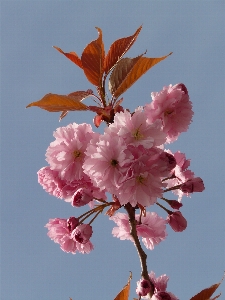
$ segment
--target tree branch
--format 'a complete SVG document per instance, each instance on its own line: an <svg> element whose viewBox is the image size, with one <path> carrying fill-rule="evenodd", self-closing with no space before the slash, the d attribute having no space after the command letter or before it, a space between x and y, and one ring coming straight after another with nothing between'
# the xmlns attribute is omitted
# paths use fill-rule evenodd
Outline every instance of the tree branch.
<svg viewBox="0 0 225 300"><path fill-rule="evenodd" d="M143 278L149 282L151 287L151 290L149 294L151 300L151 298L154 292L154 285L151 281L148 274L147 265L147 255L142 248L138 237L137 234L136 226L135 213L135 208L130 205L132 204L128 203L125 206L125 208L128 214L129 218L130 228L131 228L130 233L133 238L134 243L138 253L140 259L142 271L141 274L142 278Z"/></svg>

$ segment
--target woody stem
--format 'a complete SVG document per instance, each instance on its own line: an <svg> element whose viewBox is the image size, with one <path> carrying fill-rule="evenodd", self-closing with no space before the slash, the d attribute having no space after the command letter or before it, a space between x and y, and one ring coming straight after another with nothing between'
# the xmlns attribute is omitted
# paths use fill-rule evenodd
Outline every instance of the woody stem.
<svg viewBox="0 0 225 300"><path fill-rule="evenodd" d="M130 229L130 233L133 238L134 243L138 253L140 259L142 271L141 274L142 277L150 283L151 289L149 294L150 298L151 298L154 292L154 285L150 280L148 273L147 266L147 256L143 249L142 248L139 239L137 235L136 225L135 214L135 208L130 205L132 204L128 203L125 206L125 208L127 212L129 217Z"/></svg>

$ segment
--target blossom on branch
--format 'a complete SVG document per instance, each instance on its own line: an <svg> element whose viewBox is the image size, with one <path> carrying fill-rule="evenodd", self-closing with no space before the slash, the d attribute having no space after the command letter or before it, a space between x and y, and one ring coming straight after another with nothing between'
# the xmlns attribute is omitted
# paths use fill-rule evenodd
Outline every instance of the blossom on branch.
<svg viewBox="0 0 225 300"><path fill-rule="evenodd" d="M164 87L162 91L150 93L153 101L145 106L144 110L145 109L147 116L149 122L152 123L159 119L162 122L163 130L167 135L167 143L171 143L177 139L181 132L186 132L191 122L193 114L191 101L189 99L188 91L184 84L180 83L173 86L171 84L167 87Z"/></svg>
<svg viewBox="0 0 225 300"><path fill-rule="evenodd" d="M167 274L162 275L157 278L156 277L154 272L152 270L149 274L149 278L154 287L154 292L152 298L151 296L151 300L153 299L156 300L179 300L175 295L170 292L168 292L166 291L167 287L167 283L169 279L169 277L165 275ZM149 295L141 297L143 299L149 299Z"/></svg>
<svg viewBox="0 0 225 300"><path fill-rule="evenodd" d="M59 219L61 218L50 219L49 222L45 226L49 230L47 234L50 238L52 240L56 243L60 244L60 248L65 252L75 254L77 251L83 253L90 253L90 251L94 248L91 242L89 241L88 240L85 244L78 242L75 238L74 240L74 235L73 233L76 228L78 224L78 220L74 217L70 217L69 219Z"/></svg>
<svg viewBox="0 0 225 300"><path fill-rule="evenodd" d="M153 250L154 246L158 244L165 239L167 235L166 230L166 221L162 218L158 216L155 212L146 212L146 217L142 216L140 219L140 215L134 215L137 222L136 226L137 234L138 236L142 237L142 241L147 249ZM122 240L129 240L134 241L130 233L130 226L128 216L127 214L118 212L113 216L109 218L109 219L114 221L118 226L113 228L112 232L113 236L121 239Z"/></svg>
<svg viewBox="0 0 225 300"><path fill-rule="evenodd" d="M46 152L46 159L49 164L51 169L59 172L59 177L67 182L71 182L75 180L79 180L83 178L84 174L82 166L84 161L85 156L85 152L88 144L94 135L99 135L93 132L91 125L85 123L79 125L74 123L64 127L59 127L54 133L55 141L51 143Z"/></svg>

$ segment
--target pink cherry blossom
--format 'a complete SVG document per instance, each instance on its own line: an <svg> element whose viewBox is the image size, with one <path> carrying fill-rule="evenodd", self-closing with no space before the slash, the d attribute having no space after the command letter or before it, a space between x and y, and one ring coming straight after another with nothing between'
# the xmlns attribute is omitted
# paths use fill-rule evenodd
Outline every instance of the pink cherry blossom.
<svg viewBox="0 0 225 300"><path fill-rule="evenodd" d="M158 216L155 212L146 212L146 217L142 216L140 221L140 216L136 214L135 219L137 220L137 224L136 228L138 236L142 237L142 240L147 249L153 250L154 246L158 244L165 239L167 235L166 230L166 221L162 218ZM128 217L128 215L123 213L117 213L109 219L112 220L118 225L118 227L114 227L112 232L113 236L121 239L122 240L129 240L134 241L130 234L130 227Z"/></svg>
<svg viewBox="0 0 225 300"><path fill-rule="evenodd" d="M133 114L132 114L126 110L124 112L116 113L114 119L114 123L110 124L110 126L104 130L108 133L112 132L124 139L126 144L136 146L143 145L146 149L150 148L154 146L160 146L164 144L166 140L166 134L162 131L162 127L161 123L158 119L152 124L147 123L147 118L145 113L141 107L137 108Z"/></svg>
<svg viewBox="0 0 225 300"><path fill-rule="evenodd" d="M114 192L122 205L129 203L134 207L139 203L143 206L148 206L153 205L156 201L158 197L162 197L163 189L165 185L162 181L161 178L169 174L170 170L168 157L162 157L162 150L154 147L150 149L146 149L142 146L136 147L128 146L128 148L134 157L133 163L130 166L126 174L119 183L117 188Z"/></svg>
<svg viewBox="0 0 225 300"><path fill-rule="evenodd" d="M89 240L85 246L73 239L72 233L75 229L78 223L78 219L74 217L70 217L69 219L62 219L58 218L52 219L49 220L49 224L48 222L45 227L47 227L49 231L47 233L51 240L52 240L56 243L60 244L60 248L65 252L69 252L73 254L75 254L77 251L83 253L90 253L91 250L93 250L93 246L91 242Z"/></svg>
<svg viewBox="0 0 225 300"><path fill-rule="evenodd" d="M148 281L144 279L139 280L141 281L137 281L137 285L136 292L139 296L145 296L151 291L151 287L149 281Z"/></svg>
<svg viewBox="0 0 225 300"><path fill-rule="evenodd" d="M37 172L38 176L38 181L47 192L52 195L58 198L63 199L67 202L71 202L72 205L78 207L84 205L88 203L94 199L101 199L106 200L105 190L102 191L98 188L93 185L89 177L85 173L83 178L79 180L75 180L71 182L68 182L59 178L59 172L57 171L51 170L49 166L46 167L44 167ZM89 202L88 199L88 195L89 197Z"/></svg>
<svg viewBox="0 0 225 300"><path fill-rule="evenodd" d="M45 227L47 227L49 231L48 230L48 235L55 243L59 243L62 250L66 252L70 252L74 254L77 250L76 243L71 236L70 224L67 224L67 220L63 219L55 218L56 219L51 219L50 218L49 223L47 223Z"/></svg>
<svg viewBox="0 0 225 300"><path fill-rule="evenodd" d="M159 244L161 241L165 240L166 236L167 236L166 229L166 221L157 214L154 212L146 212L146 216L142 216L141 219L141 224L137 224L136 228L138 236L142 236L142 241L146 247L148 249L153 250L155 245ZM137 215L135 220L139 220L140 216L138 215Z"/></svg>
<svg viewBox="0 0 225 300"><path fill-rule="evenodd" d="M46 152L46 159L49 164L51 169L59 172L60 178L69 182L82 179L84 176L82 165L85 157L85 152L88 144L95 134L92 130L91 125L85 123L80 125L73 123L65 127L61 127L57 129L54 133L55 141L51 143Z"/></svg>
<svg viewBox="0 0 225 300"><path fill-rule="evenodd" d="M175 232L181 232L186 229L187 225L187 221L183 216L180 211L176 211L168 215L167 219L168 223Z"/></svg>
<svg viewBox="0 0 225 300"><path fill-rule="evenodd" d="M86 158L83 165L84 171L91 179L95 186L102 190L106 190L114 195L119 183L123 177L126 170L127 170L126 165L130 163L133 157L127 149L127 147L123 139L119 137L115 134L105 134L101 136L100 135L99 140L92 140L90 144L87 148L86 154Z"/></svg>
<svg viewBox="0 0 225 300"><path fill-rule="evenodd" d="M42 186L45 191L54 196L58 198L63 198L62 191L63 187L66 185L65 181L61 180L58 175L58 172L53 170L51 170L49 166L47 166L42 168L37 172L38 176L38 181Z"/></svg>
<svg viewBox="0 0 225 300"><path fill-rule="evenodd" d="M153 93L151 94L153 101L145 106L145 110L149 123L154 123L157 119L161 120L163 126L163 130L167 135L167 142L169 143L175 141L178 137L181 132L186 132L191 122L193 114L191 101L189 99L188 91L184 84L177 84L173 86L169 85L168 87L164 87L162 91Z"/></svg>
<svg viewBox="0 0 225 300"><path fill-rule="evenodd" d="M78 226L73 230L72 235L73 239L80 243L81 244L86 244L89 240L92 235L93 231L92 230L92 226L91 226L88 224L82 224Z"/></svg>
<svg viewBox="0 0 225 300"><path fill-rule="evenodd" d="M165 300L163 299L170 300L179 300L175 295L170 292L166 291L167 287L167 283L169 279L169 277L165 275L167 274L162 275L157 278L156 277L154 272L152 270L149 274L149 278L151 282L154 286L154 293L151 299L158 300ZM149 295L141 297L143 299L149 299Z"/></svg>
<svg viewBox="0 0 225 300"><path fill-rule="evenodd" d="M194 178L195 174L190 170L187 169L190 165L190 159L186 159L186 158L185 154L180 152L181 151L178 151L173 155L177 163L175 167L171 172L172 175L170 179L166 181L167 185L167 188L172 188L172 187L180 185L184 183L190 179ZM181 189L176 189L171 191L175 194L178 195L178 201L180 202L182 198L183 195L189 196L189 194L188 193L184 193ZM173 153L169 150L165 150L170 154L172 154Z"/></svg>
<svg viewBox="0 0 225 300"><path fill-rule="evenodd" d="M129 240L133 241L133 239L130 234L130 226L128 216L127 214L118 212L111 217L109 219L114 221L118 226L119 227L114 227L112 231L113 236L121 239L122 240Z"/></svg>

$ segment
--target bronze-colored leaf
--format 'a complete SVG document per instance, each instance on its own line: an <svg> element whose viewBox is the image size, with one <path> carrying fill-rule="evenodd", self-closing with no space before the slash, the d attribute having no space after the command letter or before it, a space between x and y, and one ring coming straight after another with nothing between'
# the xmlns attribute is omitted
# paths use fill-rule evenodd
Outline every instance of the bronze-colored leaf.
<svg viewBox="0 0 225 300"><path fill-rule="evenodd" d="M70 111L82 110L86 110L89 108L88 107L80 101L84 99L83 98L79 100L75 97L71 96L52 94L46 94L41 100L34 102L31 103L26 107L37 106L50 112Z"/></svg>
<svg viewBox="0 0 225 300"><path fill-rule="evenodd" d="M211 299L208 300L213 300L217 299L221 296L221 292L220 294Z"/></svg>
<svg viewBox="0 0 225 300"><path fill-rule="evenodd" d="M52 46L61 53L63 54L69 59L82 69L83 69L82 63L78 55L74 52L66 53L58 47L56 46Z"/></svg>
<svg viewBox="0 0 225 300"><path fill-rule="evenodd" d="M109 89L111 93L111 94L115 95L114 94L126 78L129 73L132 69L137 61L138 61L139 57L131 59L132 58L122 58L116 66L110 76L109 81Z"/></svg>
<svg viewBox="0 0 225 300"><path fill-rule="evenodd" d="M110 47L110 48L105 58L104 67L104 71L106 74L107 75L113 67L121 58L130 48L134 43L136 41L137 37L140 32L142 28L142 26L140 26L132 36L127 37L116 40Z"/></svg>
<svg viewBox="0 0 225 300"><path fill-rule="evenodd" d="M119 61L112 73L109 80L109 88L114 97L118 97L134 84L137 80L151 68L158 63L166 58L173 53L171 51L171 53L165 56L158 58L152 58L144 57L141 55L135 58L129 59L124 58Z"/></svg>
<svg viewBox="0 0 225 300"><path fill-rule="evenodd" d="M97 30L99 35L97 39L88 44L84 50L81 57L81 60L83 67L84 72L87 78L92 84L96 86L101 87L103 71L104 57L105 57L104 46L102 39L102 32L100 28L96 27Z"/></svg>
<svg viewBox="0 0 225 300"><path fill-rule="evenodd" d="M221 281L221 282L218 283L213 285L210 287L203 290L191 298L190 300L214 300L220 297L221 294L218 295L211 299L210 297L211 297L220 285L224 277L223 277Z"/></svg>
<svg viewBox="0 0 225 300"><path fill-rule="evenodd" d="M130 281L132 278L132 274L130 271L130 275L128 281L128 282L124 287L119 293L114 300L128 300L129 296L130 288Z"/></svg>

